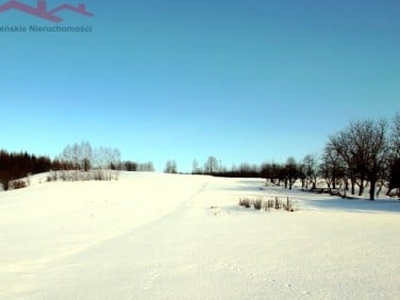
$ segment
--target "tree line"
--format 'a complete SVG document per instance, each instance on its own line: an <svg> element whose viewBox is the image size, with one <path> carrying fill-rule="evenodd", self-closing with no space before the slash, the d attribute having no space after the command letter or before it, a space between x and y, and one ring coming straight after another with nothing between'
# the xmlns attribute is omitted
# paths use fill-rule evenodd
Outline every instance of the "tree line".
<svg viewBox="0 0 400 300"><path fill-rule="evenodd" d="M311 189L317 189L317 179L322 178L330 190L342 189L346 193L355 194L358 187L358 194L362 195L366 187L369 186L369 197L372 201L385 185L388 194L395 189L400 189L400 116L398 112L391 121L383 120L361 120L352 122L346 127L329 137L321 155L308 154L302 159L298 161L293 157L289 157L284 163L264 163L260 165L244 163L229 169L223 166L215 156L210 156L202 166L195 160L193 164L192 174L206 174L215 176L236 177L260 177L279 185L283 184L285 188L291 189L296 181L300 180L302 188ZM89 142L83 141L65 147L61 153L53 160L45 156L36 156L26 152L10 153L5 150L0 150L0 183L5 191L12 186L12 182L32 174L50 171L72 171L88 172L92 170L154 171L153 162L140 163L132 161L121 161L120 151L116 148L105 147L93 148ZM164 172L171 173L178 173L176 160L168 160L165 167Z"/></svg>
<svg viewBox="0 0 400 300"><path fill-rule="evenodd" d="M58 179L57 172L63 172L65 178L66 172L73 171L77 171L72 173L77 179L79 173L85 173L83 178L95 179L104 178L104 176L99 176L100 172L93 172L95 178L88 176L89 172L93 170L138 171L154 171L154 167L152 162L144 162L144 163L127 160L121 162L121 153L117 148L105 147L93 148L90 143L86 141L66 146L60 154L52 160L46 156L38 156L24 152L16 152L10 153L5 150L0 150L0 184L4 191L17 187L16 183L20 183L19 179L25 178L31 175L46 172L53 171L52 179ZM18 187L23 187L19 184Z"/></svg>
<svg viewBox="0 0 400 300"><path fill-rule="evenodd" d="M38 156L24 152L16 152L10 153L5 150L0 150L0 183L5 191L12 187L12 181L21 178L29 176L31 174L35 174L43 172L47 172L52 167L52 162L50 158L45 156Z"/></svg>
<svg viewBox="0 0 400 300"><path fill-rule="evenodd" d="M121 154L119 150L120 149L102 146L97 148L93 148L90 143L86 141L66 146L60 155L55 158L53 165L55 170L78 170L87 172L91 170L105 170L128 171L155 171L152 161L142 163L129 160L123 161L121 159Z"/></svg>
<svg viewBox="0 0 400 300"><path fill-rule="evenodd" d="M369 199L374 200L376 192L376 187L379 186L378 193L382 187L386 184L388 189L388 195L394 188L400 188L400 114L396 114L391 123L382 119L378 121L368 120L363 120L355 122L351 122L348 126L334 135L330 136L323 153L322 172L323 177L334 185L338 180L343 182L345 186L345 191L350 191L354 196L356 185L359 189L359 195L362 195L367 184L369 185Z"/></svg>
<svg viewBox="0 0 400 300"><path fill-rule="evenodd" d="M348 193L355 196L357 186L360 197L364 192L365 187L369 186L369 199L373 201L385 185L388 195L395 189L400 189L400 115L399 113L389 122L383 119L377 121L371 120L361 120L352 122L346 127L329 137L321 155L307 154L302 160L298 161L293 157L289 157L285 163L264 163L260 165L252 165L244 163L239 166L228 169L220 164L217 158L210 156L202 167L194 160L192 174L207 174L215 176L238 177L259 177L264 178L274 184L279 185L283 184L285 188L292 189L295 182L300 181L302 188L315 190L317 186L317 178L323 178L330 191L340 188L344 191L344 197Z"/></svg>

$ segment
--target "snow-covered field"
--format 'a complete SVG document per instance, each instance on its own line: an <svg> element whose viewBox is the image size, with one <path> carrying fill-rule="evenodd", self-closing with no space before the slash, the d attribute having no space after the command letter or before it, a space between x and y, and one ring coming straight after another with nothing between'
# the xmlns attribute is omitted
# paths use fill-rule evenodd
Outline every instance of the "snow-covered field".
<svg viewBox="0 0 400 300"><path fill-rule="evenodd" d="M400 299L400 201L392 200L365 201L361 200L343 200L333 197L264 186L263 180L214 178L206 176L172 175L152 173L123 173L118 181L102 182L58 182L46 183L37 176L30 188L0 193L0 299L273 299ZM272 210L268 212L238 207L239 197L268 198L290 196L298 210L293 213Z"/></svg>

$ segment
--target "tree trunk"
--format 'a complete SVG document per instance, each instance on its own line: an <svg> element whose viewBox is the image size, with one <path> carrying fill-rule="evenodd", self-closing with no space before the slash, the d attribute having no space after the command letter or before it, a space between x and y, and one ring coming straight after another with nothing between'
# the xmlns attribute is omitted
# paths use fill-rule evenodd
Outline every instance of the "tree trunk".
<svg viewBox="0 0 400 300"><path fill-rule="evenodd" d="M362 179L360 180L359 189L359 194L357 195L361 196L363 195L365 188L368 183L369 182L364 179Z"/></svg>
<svg viewBox="0 0 400 300"><path fill-rule="evenodd" d="M352 178L351 181L351 194L354 195L355 195L355 179Z"/></svg>
<svg viewBox="0 0 400 300"><path fill-rule="evenodd" d="M316 181L313 181L312 184L312 188L310 189L315 190L316 188Z"/></svg>
<svg viewBox="0 0 400 300"><path fill-rule="evenodd" d="M362 196L362 195L364 191L364 184L362 180L361 183L359 186L359 191L358 196Z"/></svg>
<svg viewBox="0 0 400 300"><path fill-rule="evenodd" d="M326 179L326 183L328 187L329 191L331 189L331 185L332 181L330 179Z"/></svg>
<svg viewBox="0 0 400 300"><path fill-rule="evenodd" d="M374 178L370 180L370 188L369 195L370 193L370 198L371 202L373 200L375 200L375 189L377 180Z"/></svg>
<svg viewBox="0 0 400 300"><path fill-rule="evenodd" d="M289 180L289 190L291 190L294 182L291 180Z"/></svg>
<svg viewBox="0 0 400 300"><path fill-rule="evenodd" d="M382 180L381 179L378 191L376 193L376 197L379 197L381 191L384 184L384 181Z"/></svg>

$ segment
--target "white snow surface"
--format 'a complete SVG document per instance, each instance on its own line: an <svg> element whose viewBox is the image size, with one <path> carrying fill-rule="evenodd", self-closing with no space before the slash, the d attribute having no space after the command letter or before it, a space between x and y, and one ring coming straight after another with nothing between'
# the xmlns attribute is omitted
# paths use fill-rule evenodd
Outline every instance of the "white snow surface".
<svg viewBox="0 0 400 300"><path fill-rule="evenodd" d="M0 299L231 299L400 299L400 200L344 200L334 197L265 186L264 180L217 178L207 176L173 175L150 173L121 173L119 181L99 182L43 182L44 175L33 178L30 188L0 193ZM292 213L279 210L261 211L239 207L238 202L241 197L272 199L277 196L284 200L288 195L297 209Z"/></svg>

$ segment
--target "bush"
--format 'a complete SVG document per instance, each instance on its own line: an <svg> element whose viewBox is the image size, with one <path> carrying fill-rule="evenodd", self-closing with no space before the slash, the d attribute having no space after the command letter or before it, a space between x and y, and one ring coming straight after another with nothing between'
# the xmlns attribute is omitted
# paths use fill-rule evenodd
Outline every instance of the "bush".
<svg viewBox="0 0 400 300"><path fill-rule="evenodd" d="M93 179L97 181L101 181L105 180L105 175L103 171L101 170L94 170L93 173Z"/></svg>
<svg viewBox="0 0 400 300"><path fill-rule="evenodd" d="M275 209L278 210L281 208L281 203L278 199L278 197L275 197Z"/></svg>
<svg viewBox="0 0 400 300"><path fill-rule="evenodd" d="M27 187L27 183L23 180L16 180L11 183L11 189L18 189Z"/></svg>
<svg viewBox="0 0 400 300"><path fill-rule="evenodd" d="M288 196L287 199L286 204L283 204L283 208L287 211L292 212L294 212L294 210L292 206L292 202L290 200Z"/></svg>
<svg viewBox="0 0 400 300"><path fill-rule="evenodd" d="M391 193L388 193L388 196L391 197L396 197L400 198L400 189L396 189L389 192Z"/></svg>
<svg viewBox="0 0 400 300"><path fill-rule="evenodd" d="M253 205L256 210L260 210L262 206L262 201L261 199L257 199L253 201Z"/></svg>
<svg viewBox="0 0 400 300"><path fill-rule="evenodd" d="M240 198L239 201L239 205L249 209L252 205L256 210L261 210L262 207L266 210L264 211L270 212L270 209L274 208L277 210L282 209L289 212L294 212L293 204L291 200L290 200L288 196L285 203L282 201L277 198L279 197L275 197L275 199L269 199L266 201L264 203L260 197L253 200L253 199L245 197L246 198Z"/></svg>
<svg viewBox="0 0 400 300"><path fill-rule="evenodd" d="M248 198L242 198L240 199L239 200L239 205L244 207L246 208L250 208L251 204L251 200Z"/></svg>
<svg viewBox="0 0 400 300"><path fill-rule="evenodd" d="M49 182L53 181L57 181L58 177L57 171L50 171L50 172L47 176L47 181Z"/></svg>
<svg viewBox="0 0 400 300"><path fill-rule="evenodd" d="M52 171L47 177L47 182L60 180L65 181L89 181L93 180L100 181L105 181L118 180L119 175L118 171L98 169L94 170L86 171L72 170Z"/></svg>
<svg viewBox="0 0 400 300"><path fill-rule="evenodd" d="M274 208L274 200L269 199L269 200L266 201L264 205L265 210L269 212L271 208Z"/></svg>

